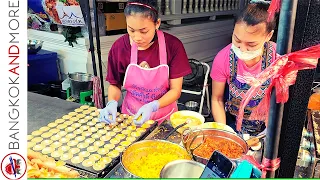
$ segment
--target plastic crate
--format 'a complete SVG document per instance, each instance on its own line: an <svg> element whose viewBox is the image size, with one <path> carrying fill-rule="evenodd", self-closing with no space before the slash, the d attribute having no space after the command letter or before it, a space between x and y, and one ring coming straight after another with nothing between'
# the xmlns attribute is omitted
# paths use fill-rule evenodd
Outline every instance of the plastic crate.
<svg viewBox="0 0 320 180"><path fill-rule="evenodd" d="M41 50L36 54L28 54L28 65L29 63L28 70L28 86L41 83L47 83L50 81L57 81L59 80L58 71L57 54L58 53L45 50Z"/></svg>

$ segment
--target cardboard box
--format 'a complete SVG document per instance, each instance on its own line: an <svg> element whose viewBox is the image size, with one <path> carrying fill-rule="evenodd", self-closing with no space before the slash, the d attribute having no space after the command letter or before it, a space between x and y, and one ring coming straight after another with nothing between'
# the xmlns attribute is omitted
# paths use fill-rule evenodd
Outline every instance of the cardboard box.
<svg viewBox="0 0 320 180"><path fill-rule="evenodd" d="M118 2L102 1L97 1L97 8L103 13L123 13L127 3L125 2Z"/></svg>
<svg viewBox="0 0 320 180"><path fill-rule="evenodd" d="M98 0L97 3L97 7L100 11L100 12L104 13L104 14L106 18L106 29L107 31L120 30L126 29L126 21L124 13L124 10L126 6L126 2L120 2L122 1L115 2Z"/></svg>
<svg viewBox="0 0 320 180"><path fill-rule="evenodd" d="M108 31L115 30L119 30L126 29L127 25L126 26L126 21L124 13L105 13L106 19L106 30Z"/></svg>

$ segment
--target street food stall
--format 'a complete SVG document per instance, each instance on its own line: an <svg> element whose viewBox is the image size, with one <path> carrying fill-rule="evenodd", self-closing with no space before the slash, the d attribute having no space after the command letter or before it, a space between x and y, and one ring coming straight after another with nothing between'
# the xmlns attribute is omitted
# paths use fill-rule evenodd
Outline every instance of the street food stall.
<svg viewBox="0 0 320 180"><path fill-rule="evenodd" d="M96 178L100 177L131 177L135 176L142 177L160 177L160 171L166 164L174 160L190 160L193 158L189 153L187 146L190 141L185 140L191 135L199 129L195 129L183 135L179 132L175 130L176 125L170 119L158 126L157 121L149 120L139 128L132 124L132 117L127 115L118 113L117 126L111 126L101 123L97 119L99 112L97 108L66 101L56 98L35 94L30 92L28 95L28 157L31 157L30 164L35 163L41 160L44 161L44 168L48 160L51 164L55 159L57 167L64 166L68 171L69 176L58 174L41 174L40 170L35 172L35 168L30 168L29 177L49 177L54 176L67 177L76 176ZM244 140L226 126L217 124L213 125L209 125L214 128L204 128L205 139L201 140L200 135L195 142L201 142L201 145L193 152L198 161L204 164L210 157L214 150L219 150L226 154L227 158L238 159L244 154L250 153L261 159L261 151L251 151ZM201 119L197 125L202 124ZM225 142L227 146L220 144ZM138 157L143 153L144 157ZM210 133L216 134L212 137ZM188 118L197 118L191 116ZM40 158L35 157L38 154ZM45 157L41 158L40 154ZM211 142L215 138L215 142Z"/></svg>
<svg viewBox="0 0 320 180"><path fill-rule="evenodd" d="M117 113L117 120L115 125L109 125L99 122L99 109L86 105L82 105L36 94L28 93L28 174L30 178L48 177L117 178L129 177L156 178L163 177L163 171L174 161L178 160L199 166L204 172L217 149L233 164L229 174L219 177L229 177L245 162L243 158L248 155L246 160L250 160L247 165L254 164L256 169L265 169L262 171L269 171L268 177L274 177L276 166L269 170L259 164L264 160L277 160L279 139L274 139L280 132L281 124L275 123L278 118L282 118L283 107L275 107L275 101L271 106L278 114L272 114L268 124L272 125L267 132L267 141L264 140L265 134L252 139L233 132L226 126L213 125L208 127L203 126L204 120L194 115L187 117L170 118L160 125L156 121L150 120L139 127L133 124L133 117L126 114ZM308 131L314 131L316 139L310 138L307 132L304 136L317 141L318 135L315 130L317 123L308 123ZM252 167L248 177L261 177L261 171L255 172ZM193 126L189 124L188 119L198 118L199 122ZM182 132L179 125L190 126ZM173 119L180 119L179 123L174 123ZM297 161L300 168L303 161ZM319 117L316 113L309 117ZM316 156L319 152L312 151ZM89 49L94 49L92 43ZM180 171L181 174L187 171ZM316 171L311 168L311 172ZM282 50L281 54L286 53Z"/></svg>

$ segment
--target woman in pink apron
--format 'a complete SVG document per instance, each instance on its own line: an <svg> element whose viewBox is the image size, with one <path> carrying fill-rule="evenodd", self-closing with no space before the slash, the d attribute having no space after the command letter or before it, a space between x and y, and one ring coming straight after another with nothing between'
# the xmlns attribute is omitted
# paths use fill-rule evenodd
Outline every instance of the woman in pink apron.
<svg viewBox="0 0 320 180"><path fill-rule="evenodd" d="M268 21L268 12L267 12L269 5L265 2L256 2L248 5L239 16L236 22L232 38L232 44L230 44L217 54L213 62L211 76L213 80L212 89L212 113L215 121L222 123L227 124L235 129L236 118L238 114L240 104L244 94L245 94L250 87L244 80L244 75L248 74L255 75L267 68L276 58L276 44L270 41L274 31L275 25L275 21ZM250 117L252 110L257 107L265 95L265 91L270 84L269 79L261 88L261 89L248 104L245 109L245 114L241 129L242 133L253 135L261 133L265 128L264 120L268 117L260 117L256 119L251 119ZM226 82L228 85L227 94L224 96Z"/></svg>
<svg viewBox="0 0 320 180"><path fill-rule="evenodd" d="M110 83L108 90L108 101L107 105L100 113L99 120L109 124L115 122L118 104L121 94L122 85L127 91L121 109L122 113L134 116L134 121L136 125L140 125L150 119L158 121L159 124L170 117L172 113L177 111L177 101L181 94L183 76L192 72L183 45L179 39L169 34L158 30L161 22L158 16L157 0L129 0L125 9L128 34L121 37L114 43L109 53L108 62L107 76L106 80Z"/></svg>

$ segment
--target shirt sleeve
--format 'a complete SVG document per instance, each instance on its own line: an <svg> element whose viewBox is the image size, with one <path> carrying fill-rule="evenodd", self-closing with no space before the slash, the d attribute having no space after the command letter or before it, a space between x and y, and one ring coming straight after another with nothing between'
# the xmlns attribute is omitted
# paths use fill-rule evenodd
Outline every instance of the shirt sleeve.
<svg viewBox="0 0 320 180"><path fill-rule="evenodd" d="M172 58L169 65L169 78L172 79L183 77L191 73L192 72L191 69L187 55L183 45L181 41L177 41L179 42L174 44L177 44L173 46L174 48L173 55L172 53Z"/></svg>
<svg viewBox="0 0 320 180"><path fill-rule="evenodd" d="M226 82L230 75L230 73L228 73L229 69L227 68L229 67L228 64L229 60L230 48L227 47L220 51L215 57L213 62L211 71L210 76L213 80L220 82Z"/></svg>
<svg viewBox="0 0 320 180"><path fill-rule="evenodd" d="M121 74L119 72L118 66L119 68L117 58L115 52L115 48L113 45L109 52L108 56L107 71L106 81L108 81L111 85L115 85L120 88L121 88Z"/></svg>

